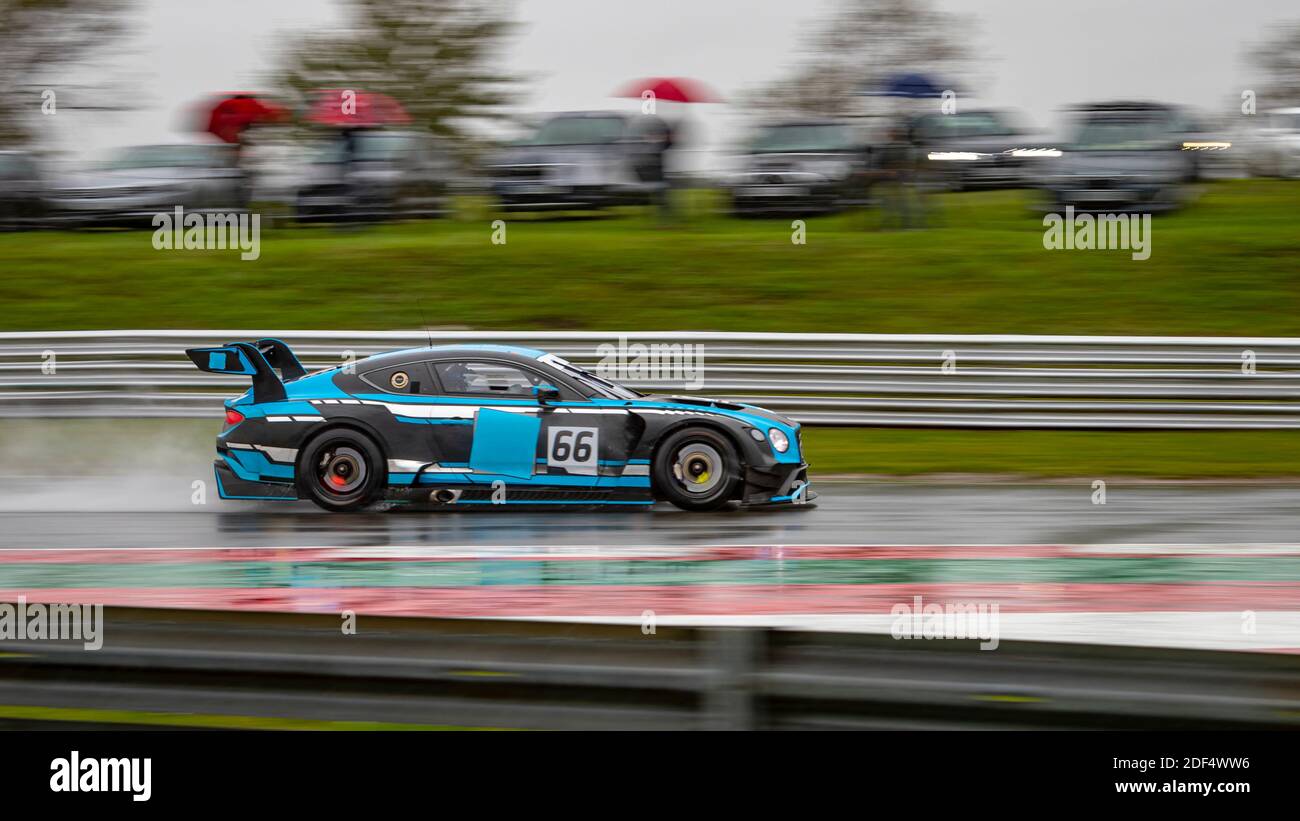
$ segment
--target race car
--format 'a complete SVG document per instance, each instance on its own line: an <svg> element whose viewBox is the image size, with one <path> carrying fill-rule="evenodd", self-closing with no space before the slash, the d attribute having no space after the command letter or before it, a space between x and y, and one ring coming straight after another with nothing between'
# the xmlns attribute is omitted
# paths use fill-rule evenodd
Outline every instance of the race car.
<svg viewBox="0 0 1300 821"><path fill-rule="evenodd" d="M813 500L797 422L748 404L691 397L645 395L605 379L552 354L524 347L489 345L434 346L393 351L309 374L287 344L275 338L186 350L191 361L204 372L250 376L252 389L225 403L225 424L216 441L215 475L222 499L281 500L308 499L330 512L358 510L379 501L427 505L650 505L662 499L690 512L714 510L738 501L743 505L801 505Z"/></svg>

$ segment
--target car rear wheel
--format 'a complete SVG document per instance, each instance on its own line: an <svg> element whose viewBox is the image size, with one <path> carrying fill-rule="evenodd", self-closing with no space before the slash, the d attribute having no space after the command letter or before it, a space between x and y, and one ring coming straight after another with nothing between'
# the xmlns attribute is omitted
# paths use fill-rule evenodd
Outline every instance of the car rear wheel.
<svg viewBox="0 0 1300 821"><path fill-rule="evenodd" d="M297 466L297 481L301 493L319 506L331 512L343 512L361 509L375 500L384 484L386 475L382 455L378 447L368 436L349 429L337 429L323 433L311 441L301 452Z"/></svg>
<svg viewBox="0 0 1300 821"><path fill-rule="evenodd" d="M718 509L736 497L742 480L742 467L736 448L726 436L708 428L691 427L670 435L659 448L653 468L654 483L659 494L677 507L691 511L705 511Z"/></svg>

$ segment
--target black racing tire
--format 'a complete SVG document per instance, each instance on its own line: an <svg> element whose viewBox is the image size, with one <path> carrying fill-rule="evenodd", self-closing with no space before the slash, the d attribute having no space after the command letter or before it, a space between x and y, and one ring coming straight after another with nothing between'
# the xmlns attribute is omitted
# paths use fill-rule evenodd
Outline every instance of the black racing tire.
<svg viewBox="0 0 1300 821"><path fill-rule="evenodd" d="M719 509L738 497L743 478L743 467L737 449L727 436L713 429L704 427L688 427L667 436L658 448L652 468L653 484L660 497L686 511L709 511Z"/></svg>
<svg viewBox="0 0 1300 821"><path fill-rule="evenodd" d="M331 512L346 512L360 510L375 501L386 482L387 466L379 447L369 436L348 428L336 428L321 433L313 438L301 449L296 468L296 479L300 495Z"/></svg>

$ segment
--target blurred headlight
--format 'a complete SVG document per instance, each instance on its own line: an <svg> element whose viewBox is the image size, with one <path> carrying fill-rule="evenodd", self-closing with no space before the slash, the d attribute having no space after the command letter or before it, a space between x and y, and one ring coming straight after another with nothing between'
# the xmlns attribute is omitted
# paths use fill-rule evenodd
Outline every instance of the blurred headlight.
<svg viewBox="0 0 1300 821"><path fill-rule="evenodd" d="M927 155L929 160L940 161L975 161L980 159L982 155L974 152L931 152Z"/></svg>
<svg viewBox="0 0 1300 821"><path fill-rule="evenodd" d="M783 432L775 428L771 428L768 432L768 437L776 451L780 453L785 453L789 447L789 439Z"/></svg>

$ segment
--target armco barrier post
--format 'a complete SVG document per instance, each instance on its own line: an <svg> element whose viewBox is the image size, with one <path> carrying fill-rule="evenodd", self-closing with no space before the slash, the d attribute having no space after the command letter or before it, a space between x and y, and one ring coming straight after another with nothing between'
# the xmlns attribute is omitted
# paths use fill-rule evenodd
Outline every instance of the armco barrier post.
<svg viewBox="0 0 1300 821"><path fill-rule="evenodd" d="M760 653L764 631L751 628L721 628L707 631L704 647L706 667L709 671L706 691L703 695L704 723L709 729L728 730L747 730L756 728L753 685L753 677Z"/></svg>

